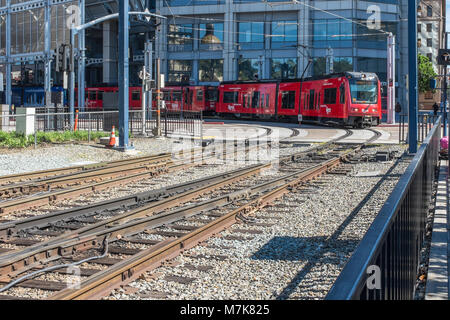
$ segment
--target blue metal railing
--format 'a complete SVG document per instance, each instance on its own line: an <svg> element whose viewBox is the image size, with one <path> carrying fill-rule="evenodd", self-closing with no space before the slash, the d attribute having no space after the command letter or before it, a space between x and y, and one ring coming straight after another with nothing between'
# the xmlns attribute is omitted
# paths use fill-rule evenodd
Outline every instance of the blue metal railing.
<svg viewBox="0 0 450 320"><path fill-rule="evenodd" d="M418 125L417 129L418 137L418 142L421 143L425 140L431 130L439 117L439 115L435 116L432 112L428 113L424 112L420 112L418 115ZM400 115L398 124L399 126L399 143L408 143L408 136L409 132L408 127L408 123L409 119L407 115Z"/></svg>
<svg viewBox="0 0 450 320"><path fill-rule="evenodd" d="M326 297L327 300L408 300L414 297L415 287L420 259L420 251L423 244L428 207L432 194L432 186L439 156L442 117L439 117L437 121L388 199Z"/></svg>

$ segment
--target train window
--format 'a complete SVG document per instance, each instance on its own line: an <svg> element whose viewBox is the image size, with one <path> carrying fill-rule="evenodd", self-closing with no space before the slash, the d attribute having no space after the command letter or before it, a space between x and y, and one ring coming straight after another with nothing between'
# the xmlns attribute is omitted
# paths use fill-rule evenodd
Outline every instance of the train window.
<svg viewBox="0 0 450 320"><path fill-rule="evenodd" d="M313 110L314 108L315 98L314 100L315 96L315 92L314 90L310 90L309 99L309 104L308 109Z"/></svg>
<svg viewBox="0 0 450 320"><path fill-rule="evenodd" d="M206 101L213 102L219 101L218 100L218 90L216 89L207 89L205 93L205 97Z"/></svg>
<svg viewBox="0 0 450 320"><path fill-rule="evenodd" d="M103 94L104 92L103 91L99 91L97 97L98 100L102 100L103 102Z"/></svg>
<svg viewBox="0 0 450 320"><path fill-rule="evenodd" d="M270 94L267 94L266 97L266 107L265 105L266 109L268 109L270 108L269 104L270 106Z"/></svg>
<svg viewBox="0 0 450 320"><path fill-rule="evenodd" d="M336 104L337 98L337 88L330 88L324 90L324 104L328 105L329 104Z"/></svg>
<svg viewBox="0 0 450 320"><path fill-rule="evenodd" d="M296 92L294 91L284 91L286 92L282 92L282 109L295 109L295 100Z"/></svg>
<svg viewBox="0 0 450 320"><path fill-rule="evenodd" d="M260 104L260 108L263 109L264 107L265 99L265 95L263 94L261 95Z"/></svg>
<svg viewBox="0 0 450 320"><path fill-rule="evenodd" d="M173 101L181 101L181 92L177 91L174 91L173 94Z"/></svg>
<svg viewBox="0 0 450 320"><path fill-rule="evenodd" d="M318 93L318 95L316 107L319 111L320 108L320 103L321 93Z"/></svg>
<svg viewBox="0 0 450 320"><path fill-rule="evenodd" d="M198 102L202 102L203 100L203 90L197 90L197 100Z"/></svg>
<svg viewBox="0 0 450 320"><path fill-rule="evenodd" d="M140 98L141 96L139 91L132 91L132 100L135 101L140 101Z"/></svg>
<svg viewBox="0 0 450 320"><path fill-rule="evenodd" d="M190 92L189 90L189 95L188 102L189 100L188 104L192 104L193 98L193 93L195 93L191 90Z"/></svg>
<svg viewBox="0 0 450 320"><path fill-rule="evenodd" d="M251 107L254 108L258 108L259 103L260 93L258 92L253 92L252 101L252 103Z"/></svg>
<svg viewBox="0 0 450 320"><path fill-rule="evenodd" d="M170 95L170 91L166 91L164 92L163 93L163 100L166 101L171 101Z"/></svg>
<svg viewBox="0 0 450 320"><path fill-rule="evenodd" d="M342 84L339 90L340 90L340 102L341 104L345 104L345 86L346 85Z"/></svg>
<svg viewBox="0 0 450 320"><path fill-rule="evenodd" d="M223 101L223 103L237 103L238 101L238 92L224 92Z"/></svg>

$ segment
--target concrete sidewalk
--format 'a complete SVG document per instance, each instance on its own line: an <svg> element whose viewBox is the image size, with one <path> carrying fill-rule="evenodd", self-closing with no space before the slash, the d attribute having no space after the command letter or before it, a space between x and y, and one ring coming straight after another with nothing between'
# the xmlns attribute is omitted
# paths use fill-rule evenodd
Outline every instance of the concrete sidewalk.
<svg viewBox="0 0 450 320"><path fill-rule="evenodd" d="M431 250L430 250L428 274L427 279L425 300L449 300L449 289L450 242L449 203L449 191L448 184L449 180L448 171L448 161L442 161L439 176L438 186L435 210L435 214L433 224Z"/></svg>

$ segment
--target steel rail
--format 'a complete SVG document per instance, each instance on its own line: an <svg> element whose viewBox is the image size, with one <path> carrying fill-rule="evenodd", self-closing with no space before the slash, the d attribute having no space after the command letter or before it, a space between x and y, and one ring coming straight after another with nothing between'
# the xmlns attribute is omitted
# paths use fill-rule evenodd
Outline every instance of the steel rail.
<svg viewBox="0 0 450 320"><path fill-rule="evenodd" d="M142 157L130 159L125 159L108 162L101 162L92 164L84 165L73 166L64 168L60 168L38 171L15 174L3 176L0 176L0 185L9 184L13 182L18 181L37 179L41 179L51 177L55 178L59 175L62 177L68 176L67 175L79 173L81 171L88 171L108 167L112 167L120 165L126 162L136 161L140 161L146 159L159 159L170 158L171 154L162 154Z"/></svg>
<svg viewBox="0 0 450 320"><path fill-rule="evenodd" d="M228 205L236 201L260 194L287 184L291 187L298 185L302 178L309 177L316 172L322 172L339 163L341 158L339 157L307 169L303 169L265 183L217 198L209 200L167 213L156 213L174 206L181 202L172 200L172 205L167 207L165 203L154 205L151 211L147 209L138 209L107 222L85 228L82 232L77 232L27 248L27 249L0 256L0 279L4 282L12 276L16 276L47 262L55 260L94 248L104 241L104 237L120 239L121 235L139 232L150 227L154 228L165 224L210 210ZM117 224L120 220L123 224Z"/></svg>
<svg viewBox="0 0 450 320"><path fill-rule="evenodd" d="M129 163L125 163L117 166L88 170L60 177L49 178L37 181L27 182L4 187L0 187L0 197L12 196L20 193L27 194L39 191L48 190L54 188L61 188L75 184L79 185L91 181L99 182L107 178L111 178L123 175L129 173L137 173L147 169L152 164L170 162L170 156L165 157L153 158L146 160L133 161Z"/></svg>
<svg viewBox="0 0 450 320"><path fill-rule="evenodd" d="M65 289L48 298L52 300L95 299L117 287L136 279L141 273L159 265L165 260L172 258L184 250L190 249L202 241L206 240L214 234L221 232L235 223L240 215L249 215L256 211L261 209L285 194L302 185L309 180L314 179L328 170L339 165L341 159L338 157L324 163L291 175L291 179L295 176L294 180L286 181L274 189L264 194L217 219L204 226L199 228L180 238L169 241L143 251L113 266L90 277L81 283L79 289ZM123 226L113 230L109 230L111 237L117 236L116 232L137 232L136 228L129 226ZM251 190L247 190L247 194L255 194L265 192L259 187ZM225 201L228 197L226 196L220 199ZM136 224L141 224L146 222L137 221ZM181 211L186 213L186 208ZM190 212L191 216L196 213ZM159 218L158 215L153 218ZM281 179L277 179L279 183Z"/></svg>
<svg viewBox="0 0 450 320"><path fill-rule="evenodd" d="M6 238L14 235L21 231L32 228L47 226L57 222L80 216L90 216L95 214L100 211L128 207L145 202L152 202L151 204L141 207L130 212L126 212L109 219L98 222L92 225L77 230L71 234L65 234L64 237L77 236L89 230L96 229L102 226L108 225L150 214L158 210L166 209L178 205L184 201L188 201L202 194L246 178L257 173L262 170L270 167L270 164L260 164L224 173L182 184L112 200L105 201L82 207L30 218L19 221L2 224L0 224L0 237Z"/></svg>

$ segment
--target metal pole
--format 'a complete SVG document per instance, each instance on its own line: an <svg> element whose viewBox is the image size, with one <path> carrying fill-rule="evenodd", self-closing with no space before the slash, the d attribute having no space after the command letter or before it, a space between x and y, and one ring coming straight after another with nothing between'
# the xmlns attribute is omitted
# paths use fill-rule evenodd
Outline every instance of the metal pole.
<svg viewBox="0 0 450 320"><path fill-rule="evenodd" d="M45 103L47 108L51 108L51 63L52 59L51 54L51 12L50 1L48 0L45 5L45 16L44 14L45 22L45 28L44 32L45 42L45 82Z"/></svg>
<svg viewBox="0 0 450 320"><path fill-rule="evenodd" d="M447 136L448 132L447 125L450 124L450 120L448 117L449 115L447 111L447 103L448 97L447 92L448 88L447 75L447 66L444 66L444 114L444 122L443 120L444 126L444 137ZM448 47L448 34L449 33L445 32L445 41L444 48L447 49Z"/></svg>
<svg viewBox="0 0 450 320"><path fill-rule="evenodd" d="M147 59L148 59L148 69L150 83L152 79L153 81L153 43L151 42L149 42L149 51ZM152 120L153 100L153 96L152 98L153 91L151 87L150 90L148 94L148 98L149 114L149 119Z"/></svg>
<svg viewBox="0 0 450 320"><path fill-rule="evenodd" d="M141 98L142 104L142 135L145 135L146 133L146 105L147 95L146 88L147 74L147 70L146 65L144 65L142 73L142 100Z"/></svg>
<svg viewBox="0 0 450 320"><path fill-rule="evenodd" d="M81 29L78 33L78 48L79 52L78 71L78 109L83 112L85 108L85 50L85 29ZM80 25L84 25L85 21L85 0L79 0L80 16Z"/></svg>
<svg viewBox="0 0 450 320"><path fill-rule="evenodd" d="M158 58L156 62L157 85L157 115L156 136L159 137L161 136L161 96L160 98L161 90L161 78L160 59Z"/></svg>
<svg viewBox="0 0 450 320"><path fill-rule="evenodd" d="M448 87L447 80L447 66L444 66L444 81L443 88L444 86L443 92L444 90L443 101L444 116L443 123L444 128L443 131L444 137L447 136L447 123L448 123L447 119L448 115L447 110L446 104L447 106L447 91Z"/></svg>
<svg viewBox="0 0 450 320"><path fill-rule="evenodd" d="M12 87L11 89L12 81L12 75L11 77L12 68L10 59L11 57L11 7L10 9L11 4L11 0L7 0L6 3L7 8L6 21L6 33L5 37L6 45L5 50L6 48L6 93L5 91L6 98L6 103L11 109L12 101Z"/></svg>
<svg viewBox="0 0 450 320"><path fill-rule="evenodd" d="M417 137L418 114L418 95L417 91L418 85L418 77L417 54L417 0L410 0L408 3L408 49L409 71L409 152L414 155L417 151L418 143L417 144L418 135Z"/></svg>
<svg viewBox="0 0 450 320"><path fill-rule="evenodd" d="M387 124L395 124L396 120L395 119L395 111L394 107L395 103L395 37L391 32L388 36L388 50L387 54L388 60L387 65L388 63L387 78L387 105L388 115Z"/></svg>
<svg viewBox="0 0 450 320"><path fill-rule="evenodd" d="M119 149L125 150L128 149L129 139L129 65L129 19L128 15L129 9L129 1L120 1L119 4Z"/></svg>
<svg viewBox="0 0 450 320"><path fill-rule="evenodd" d="M74 126L74 118L75 106L74 108L75 100L75 66L73 65L70 67L72 68L70 72L70 83L69 87L70 101L69 105L70 119L70 127L73 132ZM70 31L70 42L72 49L72 54L74 53L75 43L75 27L72 23L72 27Z"/></svg>

